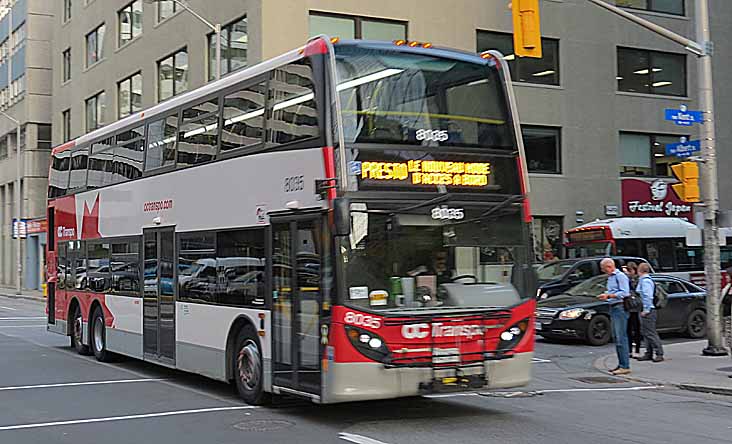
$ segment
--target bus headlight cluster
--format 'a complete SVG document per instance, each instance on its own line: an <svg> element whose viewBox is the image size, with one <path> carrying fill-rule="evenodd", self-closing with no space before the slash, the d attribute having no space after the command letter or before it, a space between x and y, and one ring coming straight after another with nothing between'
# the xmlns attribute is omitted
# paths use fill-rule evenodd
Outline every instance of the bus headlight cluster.
<svg viewBox="0 0 732 444"><path fill-rule="evenodd" d="M529 325L529 319L524 319L506 329L501 333L497 351L502 352L510 351L512 349L516 347L525 335Z"/></svg>
<svg viewBox="0 0 732 444"><path fill-rule="evenodd" d="M346 333L352 345L363 355L373 360L386 363L390 360L390 352L383 339L374 333L358 327L347 325L345 327Z"/></svg>

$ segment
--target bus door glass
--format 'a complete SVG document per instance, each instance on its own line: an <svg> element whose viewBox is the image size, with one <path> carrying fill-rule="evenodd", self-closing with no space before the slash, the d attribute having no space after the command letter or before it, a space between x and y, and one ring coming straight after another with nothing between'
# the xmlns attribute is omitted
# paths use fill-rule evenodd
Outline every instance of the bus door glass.
<svg viewBox="0 0 732 444"><path fill-rule="evenodd" d="M645 257L653 267L655 272L675 271L673 246L671 240L661 240L659 239L646 242L645 247L646 248Z"/></svg>
<svg viewBox="0 0 732 444"><path fill-rule="evenodd" d="M321 383L320 308L322 304L322 295L320 281L322 242L320 216L316 218L278 219L272 223L271 276L273 296L274 385L294 389L314 394L319 394Z"/></svg>

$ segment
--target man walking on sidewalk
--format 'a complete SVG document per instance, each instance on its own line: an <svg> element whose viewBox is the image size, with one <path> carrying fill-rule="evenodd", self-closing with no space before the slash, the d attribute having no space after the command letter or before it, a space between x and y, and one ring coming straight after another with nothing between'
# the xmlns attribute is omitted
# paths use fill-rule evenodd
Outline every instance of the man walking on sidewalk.
<svg viewBox="0 0 732 444"><path fill-rule="evenodd" d="M618 367L609 372L614 375L625 375L630 373L630 364L629 347L627 335L628 314L624 309L623 299L630 295L629 279L626 275L617 269L614 260L610 258L604 258L600 264L602 271L608 275L607 292L598 296L599 299L609 302L612 324L613 338L615 343L618 360Z"/></svg>
<svg viewBox="0 0 732 444"><path fill-rule="evenodd" d="M646 352L645 356L638 359L640 361L647 361L660 362L664 361L664 353L662 344L656 328L657 314L654 304L655 284L649 275L651 269L647 263L641 263L638 268L639 279L637 289L642 298L643 310L640 315L641 321L642 334L646 342Z"/></svg>

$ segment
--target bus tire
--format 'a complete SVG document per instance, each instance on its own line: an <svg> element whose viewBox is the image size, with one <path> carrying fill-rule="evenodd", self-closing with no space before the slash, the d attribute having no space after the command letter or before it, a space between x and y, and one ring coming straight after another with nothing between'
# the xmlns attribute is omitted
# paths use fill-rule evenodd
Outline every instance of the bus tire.
<svg viewBox="0 0 732 444"><path fill-rule="evenodd" d="M706 334L706 312L700 309L696 309L691 312L687 318L686 325L686 333L690 338L694 339L698 339L703 338Z"/></svg>
<svg viewBox="0 0 732 444"><path fill-rule="evenodd" d="M72 314L70 318L71 328L70 343L72 348L80 355L89 355L90 353L89 346L83 344L83 321L80 307L79 307L78 303L73 303Z"/></svg>
<svg viewBox="0 0 732 444"><path fill-rule="evenodd" d="M248 325L242 328L239 332L232 352L233 374L237 390L240 397L249 404L254 405L260 405L266 402L268 398L264 392L263 386L264 380L264 371L261 345L255 330L252 326Z"/></svg>
<svg viewBox="0 0 732 444"><path fill-rule="evenodd" d="M104 317L101 307L97 306L92 311L90 333L90 342L92 351L96 359L101 362L111 362L111 353L106 348L106 333Z"/></svg>
<svg viewBox="0 0 732 444"><path fill-rule="evenodd" d="M586 339L589 344L593 346L602 346L610 342L612 332L610 319L602 315L596 315L590 321L587 328Z"/></svg>

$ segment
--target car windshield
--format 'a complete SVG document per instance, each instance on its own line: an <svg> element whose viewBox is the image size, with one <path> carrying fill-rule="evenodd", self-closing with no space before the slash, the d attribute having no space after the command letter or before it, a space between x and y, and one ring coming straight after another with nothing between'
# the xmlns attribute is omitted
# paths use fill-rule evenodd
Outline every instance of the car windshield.
<svg viewBox="0 0 732 444"><path fill-rule="evenodd" d="M472 308L513 305L525 297L531 296L536 292L528 287L534 267L527 265L529 254L519 210L512 206L499 216L481 219L485 209L456 209L451 217L447 211L444 218L430 207L407 214L352 212L352 231L350 236L342 239L341 250L346 268L347 289L345 296L348 304L361 308L382 311L450 307Z"/></svg>
<svg viewBox="0 0 732 444"><path fill-rule="evenodd" d="M557 261L555 262L547 263L542 265L538 267L537 272L537 276L540 281L547 281L556 279L562 277L566 272L572 268L576 261Z"/></svg>
<svg viewBox="0 0 732 444"><path fill-rule="evenodd" d="M573 296L588 296L595 297L603 293L607 290L607 283L608 275L599 275L584 281L568 290L566 293Z"/></svg>
<svg viewBox="0 0 732 444"><path fill-rule="evenodd" d="M491 147L495 149L514 150L514 141L501 79L495 66L402 51L378 49L356 45L340 44L336 46L336 58L345 137L347 143L370 143L431 146Z"/></svg>

